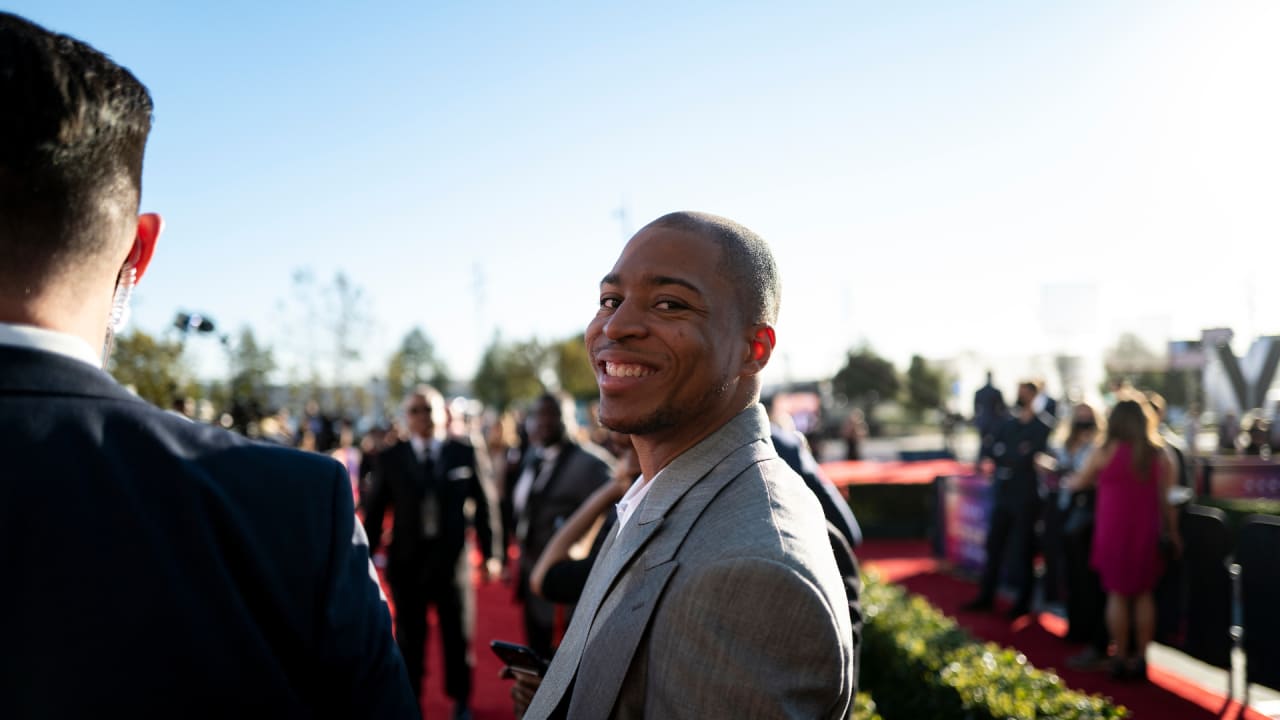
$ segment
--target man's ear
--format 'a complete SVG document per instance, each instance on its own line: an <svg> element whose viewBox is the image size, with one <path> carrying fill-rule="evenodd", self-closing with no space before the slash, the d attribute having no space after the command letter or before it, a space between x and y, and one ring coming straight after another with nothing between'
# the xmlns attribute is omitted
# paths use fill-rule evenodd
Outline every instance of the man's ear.
<svg viewBox="0 0 1280 720"><path fill-rule="evenodd" d="M158 238L163 230L163 219L158 213L147 213L139 216L133 246L126 262L136 270L136 280L140 280L144 274L152 258Z"/></svg>
<svg viewBox="0 0 1280 720"><path fill-rule="evenodd" d="M744 373L748 375L758 374L768 363L776 342L776 335L774 329L767 324L753 327L754 331L749 341L749 352L747 360L744 366Z"/></svg>

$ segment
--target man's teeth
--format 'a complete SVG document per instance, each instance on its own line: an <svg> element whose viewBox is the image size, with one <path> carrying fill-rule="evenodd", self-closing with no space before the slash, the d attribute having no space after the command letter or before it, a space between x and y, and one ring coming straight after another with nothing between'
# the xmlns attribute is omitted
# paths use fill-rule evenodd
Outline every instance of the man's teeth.
<svg viewBox="0 0 1280 720"><path fill-rule="evenodd" d="M654 374L654 371L643 366L637 365L605 362L605 374L612 377L643 377Z"/></svg>

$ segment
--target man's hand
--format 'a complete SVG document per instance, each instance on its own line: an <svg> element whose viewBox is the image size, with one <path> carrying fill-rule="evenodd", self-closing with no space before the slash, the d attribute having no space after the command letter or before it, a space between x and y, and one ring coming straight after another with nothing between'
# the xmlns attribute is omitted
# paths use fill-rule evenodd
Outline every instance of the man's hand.
<svg viewBox="0 0 1280 720"><path fill-rule="evenodd" d="M536 692L540 686L542 678L526 672L517 671L508 666L502 669L499 677L515 680L510 692L513 704L513 710L517 720L523 717Z"/></svg>
<svg viewBox="0 0 1280 720"><path fill-rule="evenodd" d="M484 567L483 578L485 582L492 582L500 578L502 571L502 562L497 558L490 558L485 561Z"/></svg>

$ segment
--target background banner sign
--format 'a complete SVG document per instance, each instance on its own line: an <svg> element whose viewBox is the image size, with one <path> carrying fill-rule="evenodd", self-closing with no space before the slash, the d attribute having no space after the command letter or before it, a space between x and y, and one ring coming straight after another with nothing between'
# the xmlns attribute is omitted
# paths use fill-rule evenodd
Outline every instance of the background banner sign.
<svg viewBox="0 0 1280 720"><path fill-rule="evenodd" d="M1280 499L1280 463L1259 458L1215 458L1209 460L1205 469L1207 475L1208 495L1217 498L1257 498Z"/></svg>
<svg viewBox="0 0 1280 720"><path fill-rule="evenodd" d="M942 480L940 504L942 511L944 542L944 557L955 568L965 573L978 575L982 572L985 562L985 543L991 507L991 481L982 475L947 476Z"/></svg>

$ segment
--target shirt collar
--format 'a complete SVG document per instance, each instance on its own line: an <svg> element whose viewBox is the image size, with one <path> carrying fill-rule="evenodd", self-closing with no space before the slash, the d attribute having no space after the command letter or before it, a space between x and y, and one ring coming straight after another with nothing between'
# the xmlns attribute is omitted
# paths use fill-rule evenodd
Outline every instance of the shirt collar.
<svg viewBox="0 0 1280 720"><path fill-rule="evenodd" d="M641 474L632 484L622 498L616 505L618 533L620 533L623 527L638 508L654 481L648 480ZM654 477L655 481L662 471L659 471Z"/></svg>
<svg viewBox="0 0 1280 720"><path fill-rule="evenodd" d="M0 345L14 346L54 353L79 360L101 370L101 358L84 339L71 334L27 325L0 323Z"/></svg>

